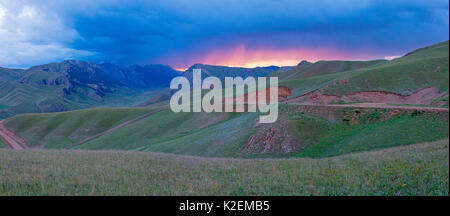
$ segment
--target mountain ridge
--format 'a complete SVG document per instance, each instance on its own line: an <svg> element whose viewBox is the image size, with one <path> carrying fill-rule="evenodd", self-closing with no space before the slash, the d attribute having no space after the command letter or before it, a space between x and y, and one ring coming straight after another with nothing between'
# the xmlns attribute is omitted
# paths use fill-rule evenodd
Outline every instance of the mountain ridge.
<svg viewBox="0 0 450 216"><path fill-rule="evenodd" d="M196 67L200 67L207 76L217 76L222 79L226 76L264 76L279 70L288 70L292 67L280 67L276 66L247 68L194 64L190 69L183 73L176 70L167 65L158 64L140 65L136 64L124 67L108 62L98 64L86 61L74 59L33 66L27 69L13 69L0 67L0 105L4 108L0 109L0 119L22 113L56 112L103 106L115 107L120 105L131 106L142 104L147 104L155 98L152 92L157 92L168 87L172 79L178 76L187 76ZM167 99L167 95L161 99Z"/></svg>

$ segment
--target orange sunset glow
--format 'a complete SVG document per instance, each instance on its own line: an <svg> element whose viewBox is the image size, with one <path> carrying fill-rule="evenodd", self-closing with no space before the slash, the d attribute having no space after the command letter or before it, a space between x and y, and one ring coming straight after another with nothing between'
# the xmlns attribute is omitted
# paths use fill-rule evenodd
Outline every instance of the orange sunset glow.
<svg viewBox="0 0 450 216"><path fill-rule="evenodd" d="M197 62L193 62L191 65L175 66L176 69L180 71L186 71L192 64L197 63L213 65L220 65L234 67L244 67L249 68L271 66L273 65L278 66L292 66L296 65L303 60L306 60L311 62L315 62L319 60L337 60L341 59L352 60L363 60L371 57L363 55L359 55L356 57L330 49L326 50L316 49L272 49L268 48L256 49L249 49L244 45L239 45L231 49L219 49L209 52L205 56L200 58Z"/></svg>

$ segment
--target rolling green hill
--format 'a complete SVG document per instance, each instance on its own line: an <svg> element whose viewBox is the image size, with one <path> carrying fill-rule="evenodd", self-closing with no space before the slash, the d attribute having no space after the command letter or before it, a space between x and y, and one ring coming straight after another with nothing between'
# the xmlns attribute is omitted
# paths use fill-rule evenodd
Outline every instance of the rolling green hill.
<svg viewBox="0 0 450 216"><path fill-rule="evenodd" d="M317 116L300 113L295 113L290 116L291 129L294 135L300 138L303 149L298 153L293 153L297 156L306 157L328 157L352 152L367 151L377 149L428 141L433 141L449 137L449 121L445 117L427 116L418 113L404 114L398 115L384 121L378 121L377 118L382 118L382 114L379 110L375 110L363 115L358 116L360 124L350 124L346 122L350 118L343 118L340 122Z"/></svg>
<svg viewBox="0 0 450 216"><path fill-rule="evenodd" d="M373 90L386 91L398 93L405 95L419 90L426 87L432 86L436 86L442 91L448 90L449 86L449 41L415 51L403 57L378 65L375 67L361 69L348 74L344 74L340 79L345 79L345 83L336 82L326 88L326 93L342 95L358 91L364 91Z"/></svg>
<svg viewBox="0 0 450 216"><path fill-rule="evenodd" d="M267 126L257 124L259 113L174 113L165 105L141 108L91 109L59 113L18 115L5 121L5 126L26 140L30 146L37 147L65 149L114 150L133 150L219 157L325 157L348 153L437 140L449 137L448 113L427 113L397 110L391 114L384 109L342 108L330 116L328 111L314 114L289 110L286 105L281 105L278 123L270 126L269 133L258 134L258 131L265 131ZM269 136L269 141L261 140L255 144L266 150L262 152L245 151L251 136L256 140L261 138L265 139ZM104 132L121 124L142 115L148 115L137 121L104 134ZM295 138L295 143L291 145L292 151L283 151L285 137ZM80 142L98 134L102 135L84 142ZM277 128L287 130L283 135Z"/></svg>
<svg viewBox="0 0 450 216"><path fill-rule="evenodd" d="M110 108L108 109L100 108L88 109L58 113L40 114L30 114L13 117L13 121L6 120L8 127L15 128L15 132L27 140L29 145L33 147L39 146L49 148L59 148L68 147L84 139L105 131L124 122L145 114L155 112L153 109L135 108Z"/></svg>
<svg viewBox="0 0 450 216"><path fill-rule="evenodd" d="M441 92L449 89L449 42L447 41L429 47L423 48L407 54L403 57L389 61L350 62L346 61L322 61L303 67L298 67L286 72L276 72L280 77L280 85L285 85L292 89L293 93L290 98L302 95L317 89L323 89L323 94L336 95L344 95L361 91L383 91L407 95L417 91L426 87L434 86L439 88Z"/></svg>
<svg viewBox="0 0 450 216"><path fill-rule="evenodd" d="M0 140L0 148L7 148L8 147L6 143L4 143L4 142L1 138Z"/></svg>
<svg viewBox="0 0 450 216"><path fill-rule="evenodd" d="M293 112L290 107L303 107L297 104L281 104L278 123L269 126L257 124L259 113L173 113L165 101L142 108L99 108L60 113L19 115L5 120L5 126L22 137L33 147L68 149L112 150L133 150L217 157L325 157L349 153L438 140L448 138L448 111L427 112L415 110L404 111L394 109L340 108L338 113L330 107L320 113L305 113L299 110ZM320 88L326 93L338 95L364 90L386 91L403 94L434 85L442 91L448 90L448 41L436 45L418 50L392 61L351 62L320 62L313 64L300 64L301 70L293 74L299 79L281 79L281 84L290 87L293 91L291 98ZM338 68L328 71L324 65L334 65ZM144 115L144 117L125 125L121 124ZM449 100L445 95L434 100ZM343 115L342 110L352 114L351 116ZM385 110L394 110L391 114ZM360 119L354 122L353 118ZM291 73L287 71L278 73Z"/></svg>
<svg viewBox="0 0 450 216"><path fill-rule="evenodd" d="M113 93L106 93L101 97L93 96L93 89L83 88L76 88L76 91L83 91L83 94L73 94L61 96L61 92L64 92L64 86L52 85L46 86L35 84L24 84L8 81L0 81L0 104L2 104L2 109L0 109L0 119L9 117L17 114L24 113L58 112L93 107L114 107L130 105L131 106L138 104L152 96L153 92L151 91L136 92L128 89L119 89Z"/></svg>
<svg viewBox="0 0 450 216"><path fill-rule="evenodd" d="M385 60L376 60L372 61L319 61L313 64L300 64L292 69L285 72L280 71L269 76L278 76L281 80L292 79L297 79L323 75L338 73L346 71L355 70L379 64L385 62Z"/></svg>
<svg viewBox="0 0 450 216"><path fill-rule="evenodd" d="M111 67L100 66L89 62L72 60L67 60L62 62L35 66L28 69L12 69L0 68L0 119L23 113L35 113L56 112L87 108L96 107L105 107L134 106L139 104L153 96L156 87L161 88L161 77L166 76L163 81L168 83L169 78L178 74L174 72L170 74L159 74L157 70L165 70L160 73L170 70L170 67L147 66L143 67L138 66L134 66L133 70L119 71L124 76L130 76L123 79L128 82L125 84L118 80L117 74L112 72ZM153 83L160 83L152 88L148 87Z"/></svg>
<svg viewBox="0 0 450 216"><path fill-rule="evenodd" d="M39 146L47 148L70 148L78 142L88 137L105 131L123 122L148 113L154 113L139 121L81 145L73 147L79 149L106 149L137 150L179 153L197 155L235 155L252 131L252 125L257 114L248 114L244 115L224 113L174 113L165 106L161 107L110 109L90 109L60 113L20 115L6 120L5 125L27 141L32 146Z"/></svg>
<svg viewBox="0 0 450 216"><path fill-rule="evenodd" d="M15 80L19 79L23 72L23 70L19 69L12 69L4 68L0 67L0 80Z"/></svg>

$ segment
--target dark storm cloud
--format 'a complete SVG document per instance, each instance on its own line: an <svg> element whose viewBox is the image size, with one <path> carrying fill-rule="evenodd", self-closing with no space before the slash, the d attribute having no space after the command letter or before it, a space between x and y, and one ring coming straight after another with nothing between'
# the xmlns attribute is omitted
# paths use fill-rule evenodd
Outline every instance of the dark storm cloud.
<svg viewBox="0 0 450 216"><path fill-rule="evenodd" d="M144 63L163 63L175 65L195 63L205 53L219 49L224 49L242 44L251 49L308 49L332 47L345 53L371 53L373 57L402 53L414 48L442 41L448 39L448 22L449 18L448 1L361 1L357 0L347 1L309 1L227 0L129 1L91 1L66 1L24 2L46 12L55 13L67 29L75 30L79 36L69 41L56 41L66 48L91 53L82 58L97 61L110 61L121 64Z"/></svg>

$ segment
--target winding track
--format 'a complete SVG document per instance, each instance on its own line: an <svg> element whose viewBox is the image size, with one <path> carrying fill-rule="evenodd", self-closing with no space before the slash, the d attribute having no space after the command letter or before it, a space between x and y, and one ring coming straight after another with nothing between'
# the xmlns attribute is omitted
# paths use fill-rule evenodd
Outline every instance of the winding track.
<svg viewBox="0 0 450 216"><path fill-rule="evenodd" d="M81 141L70 146L67 148L71 149L77 146L81 145L90 141L109 134L119 129L127 126L141 120L146 118L151 115L155 113L151 112L149 112L149 113L139 116L135 118L122 123L109 129L105 131L92 136L86 138Z"/></svg>
<svg viewBox="0 0 450 216"><path fill-rule="evenodd" d="M287 104L295 105L316 106L337 107L343 107L364 108L372 108L393 109L413 110L424 111L439 111L448 112L449 110L448 108L436 107L416 106L409 106L395 105L391 105L383 103L364 103L344 104L311 104L293 103L289 103Z"/></svg>
<svg viewBox="0 0 450 216"><path fill-rule="evenodd" d="M0 123L0 137L10 148L18 150L28 149L29 147L26 143L24 139L18 136L11 131L6 128L3 124L3 121L5 120L1 120Z"/></svg>
<svg viewBox="0 0 450 216"><path fill-rule="evenodd" d="M18 150L29 149L30 147L26 144L25 140L6 128L3 124L4 120L0 120L0 137L10 148ZM134 123L143 119L155 113L151 112L137 117L133 119L127 121L109 129L109 130L105 131L90 137L86 138L81 141L70 146L69 149L74 148L74 147L85 143L97 138L104 136L113 132L114 131Z"/></svg>
<svg viewBox="0 0 450 216"><path fill-rule="evenodd" d="M389 105L381 103L361 103L359 104L328 104L324 105L310 104L296 104L298 105L318 106L341 107L350 107L373 108L400 109L410 109L426 111L432 110L448 112L450 110L447 108L430 107L412 106L405 106ZM24 139L18 136L4 126L3 123L4 120L0 120L0 137L10 148L19 150L28 149L30 148L26 143ZM69 147L69 149L75 147L92 140L109 134L114 131L134 123L143 119L154 113L148 113L143 115L142 115L118 125L108 130L87 138ZM290 104L294 104L296 103L287 103Z"/></svg>

